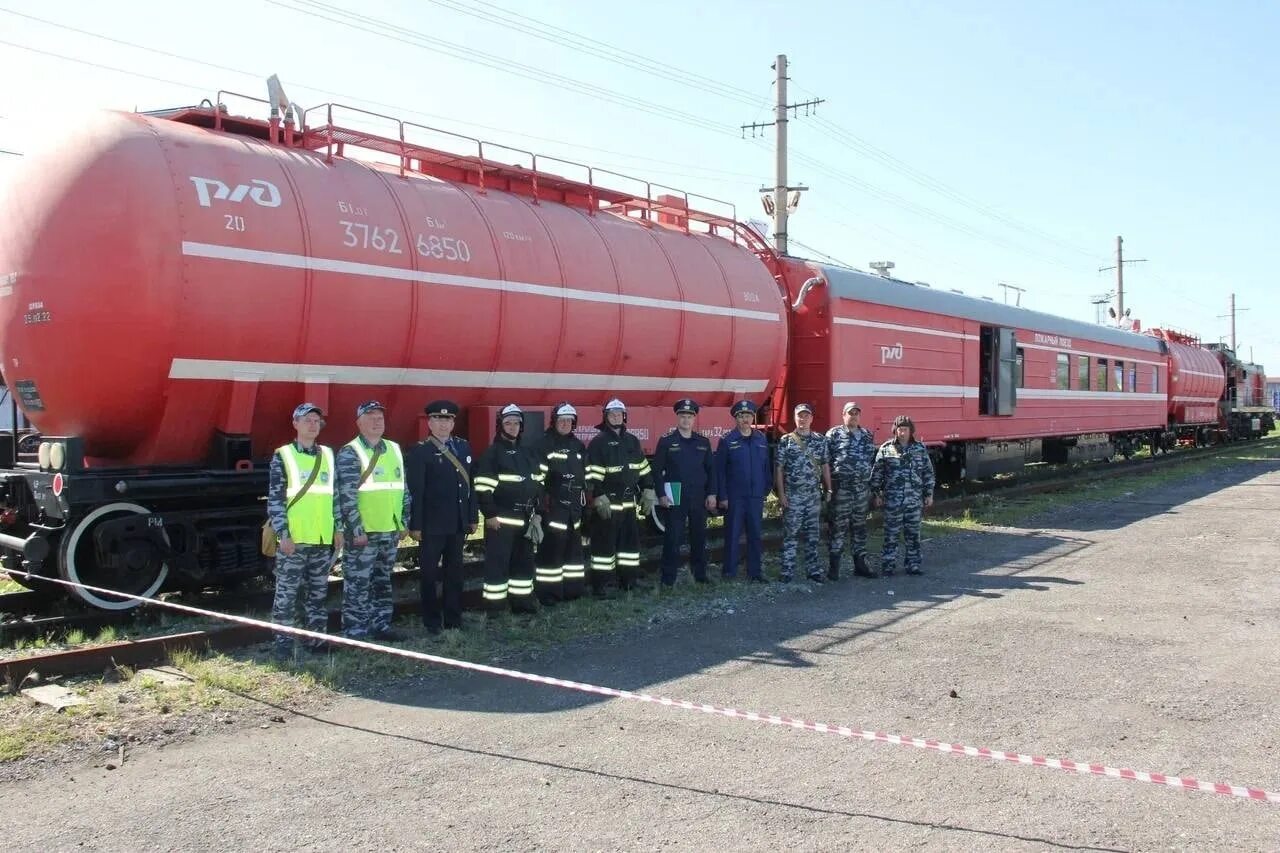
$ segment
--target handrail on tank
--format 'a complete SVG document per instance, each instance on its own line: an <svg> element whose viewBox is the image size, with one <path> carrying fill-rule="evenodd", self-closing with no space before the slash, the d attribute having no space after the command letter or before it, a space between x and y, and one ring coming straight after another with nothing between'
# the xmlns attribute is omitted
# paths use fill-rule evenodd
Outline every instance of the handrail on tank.
<svg viewBox="0 0 1280 853"><path fill-rule="evenodd" d="M375 118L392 122L397 126L399 147L398 166L401 178L405 176L405 159L406 155L405 134L405 122L399 118L339 103L329 102L329 103L309 108L302 113L302 121L304 133L307 127L307 115L313 110L324 108L326 117L326 133L327 137L326 154L326 162L331 163L333 158L334 132L335 126L333 116L335 107Z"/></svg>
<svg viewBox="0 0 1280 853"><path fill-rule="evenodd" d="M768 255L773 250L745 223L738 221L736 205L724 200L649 181L631 175L493 142L427 125L401 120L396 117L338 103L330 102L301 110L301 135L314 141L322 139L327 162L332 162L334 155L343 156L342 149L347 143L336 140L335 133L342 133L354 138L351 144L398 155L401 176L413 168L411 162L417 155L420 171L427 171L425 163L434 162L442 166L450 165L447 158L457 157L458 161L453 167L474 171L476 183L482 193L486 188L486 175L492 172L506 173L511 179L529 180L535 203L540 200L544 186L550 179L558 179L586 190L589 216L613 207L629 218L634 211L643 222L652 222L654 212L663 206L654 199L654 189L669 190L684 198L684 211L673 212L684 219L683 230L691 234L690 222L696 221L705 224L710 235L720 236L719 228L726 228L733 243L741 242L757 254ZM335 126L335 108L394 123L398 131L398 138L388 138L375 132ZM476 146L476 155L461 154L410 142L406 135L407 127L466 141ZM531 157L530 169L485 160L485 145ZM586 170L587 183L538 169L538 161L559 163ZM609 175L645 188L643 194L610 188L597 182L597 175ZM690 208L691 199L699 199L728 208L728 216ZM310 114L322 110L325 117L325 127L312 127L309 122ZM269 106L270 102L248 96L241 96ZM602 209L602 198L608 202Z"/></svg>
<svg viewBox="0 0 1280 853"><path fill-rule="evenodd" d="M660 207L659 213L662 213L666 206L652 197L652 187L655 187L660 190L669 190L679 195L683 200L683 215L677 214L682 222L682 229L686 234L690 233L688 212L689 210L689 192L677 188L656 183L650 188L649 204L651 208L656 204Z"/></svg>
<svg viewBox="0 0 1280 853"><path fill-rule="evenodd" d="M576 167L586 171L589 202L594 209L596 196L593 178L593 169L589 166L549 155L539 155L535 153L533 157L533 170L536 176L539 172L538 163L539 159ZM535 183L535 201L537 201L537 188ZM595 216L595 210L591 209L590 214Z"/></svg>
<svg viewBox="0 0 1280 853"><path fill-rule="evenodd" d="M483 141L477 138L454 132L412 122L404 122L404 126L410 128L417 128L432 133L448 136L475 144L477 149L477 159L479 159L479 153L482 149ZM483 173L480 174L480 189L483 190ZM458 158L467 158L473 155L468 155L458 154ZM410 144L410 147L417 149L418 146ZM421 168L421 158L419 158L419 164Z"/></svg>
<svg viewBox="0 0 1280 853"><path fill-rule="evenodd" d="M646 201L651 198L651 183L643 179L606 169L600 168L594 168L594 172L613 176L644 185L645 189L645 197ZM647 206L638 208L642 214L641 218L649 222L649 211ZM629 206L623 201L621 205L625 216L629 211ZM638 198L632 194L632 200Z"/></svg>
<svg viewBox="0 0 1280 853"><path fill-rule="evenodd" d="M522 154L529 156L532 161L536 161L536 156L533 152L500 143L487 143L481 140L479 158L480 176L483 180L484 170L487 162L484 153L484 146L487 144L491 147ZM532 185L533 197L536 203L538 199L538 186L536 169L533 169L530 176ZM481 190L485 189L482 181Z"/></svg>
<svg viewBox="0 0 1280 853"><path fill-rule="evenodd" d="M224 100L223 95L232 96L265 105L271 107L271 102L267 100L254 96L247 95L229 90L218 90L216 97L216 106L214 110L214 130L222 131L222 124L223 108L227 106Z"/></svg>

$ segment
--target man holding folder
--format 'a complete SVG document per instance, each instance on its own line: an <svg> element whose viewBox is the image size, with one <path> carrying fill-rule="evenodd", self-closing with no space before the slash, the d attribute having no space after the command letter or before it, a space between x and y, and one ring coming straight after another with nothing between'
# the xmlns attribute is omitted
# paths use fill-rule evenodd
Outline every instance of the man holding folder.
<svg viewBox="0 0 1280 853"><path fill-rule="evenodd" d="M696 582L707 584L706 535L707 513L716 507L716 485L712 449L709 439L693 430L699 407L692 399L681 399L673 407L677 417L677 429L662 437L657 444L654 460L654 477L660 505L666 508L664 546L661 567L661 583L663 588L670 588L674 585L679 567L678 562L687 524L689 534L691 571Z"/></svg>

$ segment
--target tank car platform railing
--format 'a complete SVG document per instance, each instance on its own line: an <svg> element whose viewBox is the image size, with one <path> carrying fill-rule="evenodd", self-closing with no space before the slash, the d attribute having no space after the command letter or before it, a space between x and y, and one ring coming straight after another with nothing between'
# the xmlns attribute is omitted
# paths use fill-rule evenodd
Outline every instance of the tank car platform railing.
<svg viewBox="0 0 1280 853"><path fill-rule="evenodd" d="M646 223L677 227L692 234L691 222L702 226L697 232L726 238L769 260L773 251L763 236L738 219L736 206L731 202L662 185L629 175L481 139L334 102L303 109L290 101L282 119L280 106L262 98L222 89L214 102L155 113L167 119L254 138L287 147L323 152L327 161L346 156L348 146L393 157L400 175L420 174L476 187L482 193L492 188L524 195L538 205L543 199L582 208L591 216L601 212L625 216ZM335 120L335 111L343 111L394 127L394 135L363 129ZM454 140L476 153L460 153L410 140L410 132L432 134ZM233 114L226 103L231 98L267 108L269 120ZM529 168L497 161L491 156L495 150L517 153L529 159ZM638 189L630 192L602 185L597 178L602 175L625 181ZM584 179L573 179L546 169L544 163L580 171ZM699 201L725 209L723 214L693 206Z"/></svg>
<svg viewBox="0 0 1280 853"><path fill-rule="evenodd" d="M345 156L349 146L392 156L401 175L417 173L474 186L482 192L494 188L529 196L535 204L545 199L584 208L590 213L611 212L648 222L661 221L691 233L690 222L704 225L707 233L743 242L752 250L768 249L759 236L737 219L736 206L730 202L666 186L632 176L412 122L339 103L327 103L303 110L298 146L324 153L328 161ZM414 142L409 136L415 131L442 136L474 148L475 154L464 154ZM362 129L335 120L335 111L340 111L395 125L394 136ZM643 193L622 191L602 185L596 178L605 174L643 187ZM529 159L529 167L501 162L492 157L494 151L512 152ZM580 170L586 180L576 180L543 168L548 163ZM725 215L691 207L690 200L700 200L724 207ZM323 114L323 123L311 124L311 117Z"/></svg>

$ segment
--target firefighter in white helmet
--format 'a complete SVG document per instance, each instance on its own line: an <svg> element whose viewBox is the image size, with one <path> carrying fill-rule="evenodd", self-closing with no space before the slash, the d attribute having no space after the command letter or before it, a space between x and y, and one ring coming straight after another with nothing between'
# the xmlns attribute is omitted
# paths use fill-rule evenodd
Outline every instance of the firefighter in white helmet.
<svg viewBox="0 0 1280 853"><path fill-rule="evenodd" d="M474 484L481 512L485 518L485 557L483 597L486 610L504 610L510 602L511 610L529 612L537 610L538 602L534 595L534 548L542 539L541 519L538 513L542 500L542 475L535 452L521 443L525 414L513 403L498 412L494 441L478 459Z"/></svg>
<svg viewBox="0 0 1280 853"><path fill-rule="evenodd" d="M577 410L569 403L564 401L553 409L552 420L537 448L541 471L545 477L544 538L536 556L536 595L543 604L578 598L584 592L586 574L583 555L581 530L585 497L587 448L574 434L578 421Z"/></svg>
<svg viewBox="0 0 1280 853"><path fill-rule="evenodd" d="M636 509L638 502L646 515L651 512L656 500L650 466L637 437L626 429L627 406L615 397L605 405L603 422L598 426L599 432L588 447L586 476L588 505L597 516L591 526L591 580L594 593L602 597L615 576L618 588L629 591L637 585L640 561L640 535Z"/></svg>

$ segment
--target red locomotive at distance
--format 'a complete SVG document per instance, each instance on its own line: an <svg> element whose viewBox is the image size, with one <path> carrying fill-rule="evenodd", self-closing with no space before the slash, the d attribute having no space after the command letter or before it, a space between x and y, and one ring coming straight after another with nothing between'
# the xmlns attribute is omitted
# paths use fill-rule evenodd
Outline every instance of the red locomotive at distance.
<svg viewBox="0 0 1280 853"><path fill-rule="evenodd" d="M531 413L530 441L555 402L573 401L588 432L604 400L618 395L629 406L629 422L649 451L673 421L670 405L688 395L703 404L699 427L713 436L733 427L727 408L738 398L756 401L767 429L783 429L795 401L814 403L820 424L835 423L844 400L857 400L881 439L895 414L910 412L945 472L973 478L1035 462L1090 459L1224 433L1226 356L1177 338L1120 331L776 254L726 205L621 176L401 122L382 136L358 128L382 118L334 105L263 119L233 115L220 98L216 105L145 114L102 113L27 161L0 208L0 368L16 405L39 433L37 454L15 429L0 454L0 558L4 565L136 593L220 583L266 569L257 548L268 455L291 436L289 413L303 399L322 405L330 422L321 440L346 441L358 402L375 397L388 406L388 435L407 443L425 435L424 402L447 395L464 407L459 429L480 447L490 441L493 407L515 401ZM1235 389L1253 388L1262 372L1232 358ZM131 603L80 593L98 607L124 609Z"/></svg>

